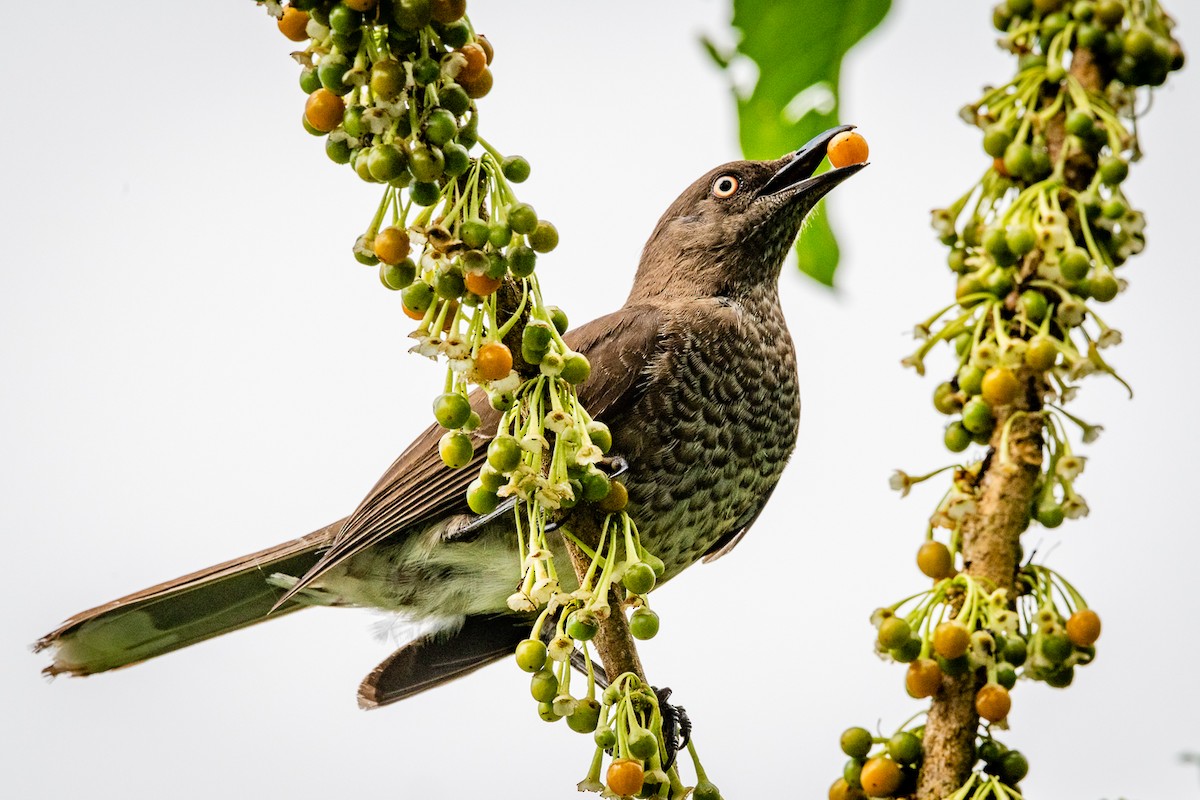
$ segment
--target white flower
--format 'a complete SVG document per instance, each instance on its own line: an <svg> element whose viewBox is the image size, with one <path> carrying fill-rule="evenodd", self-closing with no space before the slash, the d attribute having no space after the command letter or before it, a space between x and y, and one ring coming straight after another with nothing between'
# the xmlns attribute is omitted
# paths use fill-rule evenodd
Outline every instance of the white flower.
<svg viewBox="0 0 1200 800"><path fill-rule="evenodd" d="M371 133L378 135L384 133L390 126L391 120L385 111L376 107L369 107L362 115L362 122L367 126Z"/></svg>
<svg viewBox="0 0 1200 800"><path fill-rule="evenodd" d="M1101 334L1097 340L1097 346L1102 349L1112 346L1120 345L1124 337L1118 329L1106 328Z"/></svg>
<svg viewBox="0 0 1200 800"><path fill-rule="evenodd" d="M593 464L598 463L603 460L604 455L600 448L589 442L581 446L575 454L575 462L580 465Z"/></svg>
<svg viewBox="0 0 1200 800"><path fill-rule="evenodd" d="M574 698L566 694L555 696L553 703L554 714L564 717L569 716L574 713L577 703Z"/></svg>
<svg viewBox="0 0 1200 800"><path fill-rule="evenodd" d="M545 437L532 430L530 430L518 440L519 446L525 451L533 453L540 453L543 449L548 447L548 442Z"/></svg>
<svg viewBox="0 0 1200 800"><path fill-rule="evenodd" d="M1085 499L1077 495L1066 498L1062 504L1063 513L1067 519L1075 519L1085 517L1089 514L1089 509Z"/></svg>
<svg viewBox="0 0 1200 800"><path fill-rule="evenodd" d="M543 375L554 377L559 375L563 368L565 361L559 353L551 351L544 356L539 366Z"/></svg>
<svg viewBox="0 0 1200 800"><path fill-rule="evenodd" d="M416 345L410 348L409 352L424 356L436 361L441 347L441 338L429 336L423 339Z"/></svg>
<svg viewBox="0 0 1200 800"><path fill-rule="evenodd" d="M606 787L598 780L589 776L577 783L577 790L580 792L591 792L598 793L606 791Z"/></svg>
<svg viewBox="0 0 1200 800"><path fill-rule="evenodd" d="M574 647L573 641L569 637L563 636L557 636L548 644L548 655L550 659L561 662L565 662L569 659Z"/></svg>
<svg viewBox="0 0 1200 800"><path fill-rule="evenodd" d="M905 472L901 470L894 470L889 479L889 489L900 492L902 497L907 496L911 490L912 484L911 477Z"/></svg>
<svg viewBox="0 0 1200 800"><path fill-rule="evenodd" d="M1082 323L1085 317L1086 309L1084 305L1075 301L1069 300L1059 304L1056 314L1057 320L1067 327L1075 327Z"/></svg>
<svg viewBox="0 0 1200 800"><path fill-rule="evenodd" d="M278 0L261 0L269 16L278 19L283 17L283 9Z"/></svg>
<svg viewBox="0 0 1200 800"><path fill-rule="evenodd" d="M468 358L461 358L449 359L449 366L452 371L459 374L465 374L473 370L475 364L474 359Z"/></svg>
<svg viewBox="0 0 1200 800"><path fill-rule="evenodd" d="M451 360L459 360L469 358L470 350L469 344L455 335L444 342L443 351L447 358Z"/></svg>
<svg viewBox="0 0 1200 800"><path fill-rule="evenodd" d="M309 37L315 41L322 40L328 37L330 33L329 28L310 17L306 25L306 32Z"/></svg>
<svg viewBox="0 0 1200 800"><path fill-rule="evenodd" d="M986 370L998 363L1000 356L998 348L992 342L982 342L976 346L971 354L971 363L981 369Z"/></svg>
<svg viewBox="0 0 1200 800"><path fill-rule="evenodd" d="M508 597L507 604L510 609L515 612L531 612L536 610L536 606L531 599L521 592L516 592Z"/></svg>
<svg viewBox="0 0 1200 800"><path fill-rule="evenodd" d="M545 428L550 430L557 434L561 434L565 430L574 423L573 417L560 409L556 409L545 415L544 420L544 424Z"/></svg>
<svg viewBox="0 0 1200 800"><path fill-rule="evenodd" d="M530 592L530 597L539 605L546 604L559 590L559 585L556 579L547 577L536 581Z"/></svg>
<svg viewBox="0 0 1200 800"><path fill-rule="evenodd" d="M1010 610L1000 610L992 613L990 620L992 628L997 631L1007 635L1015 635L1019 629L1019 618L1017 614Z"/></svg>
<svg viewBox="0 0 1200 800"><path fill-rule="evenodd" d="M1071 455L1060 457L1056 465L1056 474L1065 480L1072 481L1083 472L1085 464L1086 458L1081 456Z"/></svg>
<svg viewBox="0 0 1200 800"><path fill-rule="evenodd" d="M1097 440L1104 429L1102 425L1083 425L1082 441L1085 443L1091 443Z"/></svg>
<svg viewBox="0 0 1200 800"><path fill-rule="evenodd" d="M491 382L490 386L493 392L500 393L509 393L514 391L521 385L522 381L521 377L514 369L505 377Z"/></svg>

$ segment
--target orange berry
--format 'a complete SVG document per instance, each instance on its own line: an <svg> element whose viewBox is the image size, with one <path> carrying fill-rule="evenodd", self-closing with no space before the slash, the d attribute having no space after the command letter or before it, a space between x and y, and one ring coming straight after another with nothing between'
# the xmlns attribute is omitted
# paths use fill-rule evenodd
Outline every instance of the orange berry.
<svg viewBox="0 0 1200 800"><path fill-rule="evenodd" d="M831 139L827 147L827 153L831 164L836 168L867 162L869 150L865 138L853 131L845 131L838 134Z"/></svg>
<svg viewBox="0 0 1200 800"><path fill-rule="evenodd" d="M309 38L306 28L310 16L303 11L288 5L283 12L283 16L277 20L277 25L280 31L285 37L294 42L302 42Z"/></svg>
<svg viewBox="0 0 1200 800"><path fill-rule="evenodd" d="M922 698L934 696L941 687L942 671L935 660L924 658L913 661L909 666L906 675L906 687L910 695L916 698Z"/></svg>
<svg viewBox="0 0 1200 800"><path fill-rule="evenodd" d="M975 706L977 713L986 720L995 723L1005 719L1011 708L1011 698L1007 689L997 683L987 683L976 693Z"/></svg>
<svg viewBox="0 0 1200 800"><path fill-rule="evenodd" d="M305 117L312 127L322 132L329 132L333 130L341 123L344 112L344 102L342 98L322 87L313 92L308 98L305 107Z"/></svg>
<svg viewBox="0 0 1200 800"><path fill-rule="evenodd" d="M622 797L630 797L641 790L644 779L644 770L641 762L631 759L616 759L610 765L607 771L607 785L612 792Z"/></svg>
<svg viewBox="0 0 1200 800"><path fill-rule="evenodd" d="M898 764L890 759L882 756L878 756L868 760L863 766L860 776L860 780L864 793L869 797L880 798L893 796L899 788L903 778L902 770Z"/></svg>
<svg viewBox="0 0 1200 800"><path fill-rule="evenodd" d="M394 226L390 226L379 231L376 235L373 248L375 255L386 264L393 265L399 264L408 257L410 246L409 236L406 230Z"/></svg>
<svg viewBox="0 0 1200 800"><path fill-rule="evenodd" d="M935 628L932 641L933 649L945 659L950 660L958 658L966 653L970 643L970 633L964 624L957 621L948 621L940 624Z"/></svg>
<svg viewBox="0 0 1200 800"><path fill-rule="evenodd" d="M1086 647L1095 643L1101 632L1101 621L1097 613L1089 609L1080 609L1073 613L1067 621L1066 626L1067 636L1076 647Z"/></svg>
<svg viewBox="0 0 1200 800"><path fill-rule="evenodd" d="M377 4L377 0L342 0L345 5L358 12L365 12L374 8Z"/></svg>
<svg viewBox="0 0 1200 800"><path fill-rule="evenodd" d="M850 787L844 778L838 778L830 787L828 791L828 796L829 800L847 800L850 796Z"/></svg>
<svg viewBox="0 0 1200 800"><path fill-rule="evenodd" d="M1005 165L1003 158L995 158L993 164L993 169L1002 177L1007 178L1011 177Z"/></svg>
<svg viewBox="0 0 1200 800"><path fill-rule="evenodd" d="M494 49L487 37L481 34L476 34L474 38L475 43L482 47L486 56L486 64L489 65L492 63L494 56Z"/></svg>
<svg viewBox="0 0 1200 800"><path fill-rule="evenodd" d="M1013 402L1019 397L1021 390L1021 383L1012 370L1006 367L994 366L987 370L982 380L981 394L986 402L992 407L1007 405Z"/></svg>
<svg viewBox="0 0 1200 800"><path fill-rule="evenodd" d="M489 93L493 85L493 76L489 69L485 68L481 72L479 76L473 80L464 80L461 71L457 79L470 98L481 98Z"/></svg>
<svg viewBox="0 0 1200 800"><path fill-rule="evenodd" d="M465 285L468 291L483 297L491 294L497 290L501 284L501 280L492 278L486 275L482 275L473 273L467 273L465 277Z"/></svg>
<svg viewBox="0 0 1200 800"><path fill-rule="evenodd" d="M453 23L464 16L466 9L466 0L432 0L431 5L431 14L434 20L443 24Z"/></svg>
<svg viewBox="0 0 1200 800"><path fill-rule="evenodd" d="M471 43L464 45L458 52L466 58L466 63L458 73L457 80L461 83L478 80L487 66L487 59L485 51L479 44Z"/></svg>
<svg viewBox="0 0 1200 800"><path fill-rule="evenodd" d="M488 342L480 347L475 360L476 370L481 378L488 380L498 380L508 375L513 365L513 357L508 347L500 342Z"/></svg>
<svg viewBox="0 0 1200 800"><path fill-rule="evenodd" d="M411 309L407 306L402 305L403 311L409 318L416 320L423 320L426 312Z"/></svg>
<svg viewBox="0 0 1200 800"><path fill-rule="evenodd" d="M927 541L919 548L917 556L917 564L921 572L935 580L939 580L953 576L955 573L953 557L948 547L941 542L933 541Z"/></svg>

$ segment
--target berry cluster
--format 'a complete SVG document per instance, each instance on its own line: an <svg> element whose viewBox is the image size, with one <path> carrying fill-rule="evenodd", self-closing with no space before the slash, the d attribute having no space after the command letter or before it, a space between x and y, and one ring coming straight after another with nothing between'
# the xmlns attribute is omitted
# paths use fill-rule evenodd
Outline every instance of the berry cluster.
<svg viewBox="0 0 1200 800"><path fill-rule="evenodd" d="M596 736L598 748L589 777L579 786L612 796L679 797L688 792L671 766L656 694L631 673L618 676L598 700L589 642L612 612L609 598L616 595L634 638L652 639L660 623L645 597L665 571L663 563L642 546L635 523L623 512L629 496L600 466L613 437L579 402L577 389L592 371L587 358L566 345L567 315L544 302L535 272L538 257L558 245L557 229L517 197L512 186L529 178L531 167L521 156L505 157L480 136L477 101L491 90L493 46L473 29L462 0L293 0L287 7L264 0L286 38L307 45L293 56L302 64L300 86L308 94L302 123L309 132L324 137L330 159L350 166L363 181L385 185L377 212L352 249L358 262L377 267L384 286L399 293L404 313L418 322L411 351L447 363L445 383L432 408L435 419L446 430L438 445L445 466L457 469L474 462L481 416L469 397L472 385L480 386L492 408L503 413L478 476L467 490L468 505L477 515L491 514L508 498L513 508L523 578L508 603L512 610L537 616L530 637L515 650L518 666L532 674L530 687L541 717ZM562 587L555 562L554 527L593 559L577 591ZM561 512L585 501L606 518L595 553L565 529ZM579 653L588 670L587 689L581 698L571 694L572 656ZM688 743L700 780L694 796L710 800L720 798ZM614 754L605 785L598 780L605 750Z"/></svg>
<svg viewBox="0 0 1200 800"><path fill-rule="evenodd" d="M1093 661L1101 620L1068 581L1045 566L1027 565L1019 573L1015 602L1004 589L990 591L966 573L954 570L955 552L931 539L918 551L918 567L938 582L929 590L873 612L872 621L876 629L876 651L881 657L908 665L904 684L910 697L931 698L941 690L944 678L976 673L987 677L975 694L974 707L983 724L978 752L985 771L1000 779L1010 794L1029 769L1020 752L1003 750L993 739L990 725L1003 725L1012 707L1011 692L1020 676L1062 689L1073 681L1075 668ZM922 755L923 726L882 739L873 739L865 729L851 728L842 736L842 749L852 758L830 792L831 799L856 797L898 797L911 794ZM868 759L873 743L886 746ZM977 793L989 785L986 781L974 787Z"/></svg>
<svg viewBox="0 0 1200 800"><path fill-rule="evenodd" d="M521 642L516 651L517 666L531 674L530 690L542 719L552 723L565 717L569 728L581 733L594 733L597 750L587 777L579 786L580 790L606 791L609 796L669 797L684 790L675 771L664 768L670 758L656 694L631 673L620 674L597 699L593 662L588 643L598 634L600 622L613 613L610 590L619 585L626 595L618 614L632 608L628 623L631 634L638 640L652 639L659 630L659 617L649 608L647 596L664 572L663 562L642 547L636 526L628 515L613 508L625 504L626 496L622 484L609 481L606 496L599 501L599 509L613 511L605 517L598 548L594 551L564 531L592 560L579 589L567 594L560 586L543 528L529 521L527 545L523 545L525 573L520 590L509 598L509 606L516 611L540 611L528 639ZM580 652L587 669L587 687L582 698L571 695L572 657ZM606 775L607 788L599 779L605 751L614 756ZM545 512L535 502L525 505L530 516ZM693 750L693 760L702 779L695 792L707 783Z"/></svg>
<svg viewBox="0 0 1200 800"><path fill-rule="evenodd" d="M1173 22L1153 0L1004 0L993 13L1003 46L1019 57L1017 75L962 110L964 119L982 130L982 145L991 163L979 182L948 207L933 211L933 228L949 250L948 265L958 278L954 301L915 327L921 345L902 362L924 375L926 358L940 342L953 352L957 366L932 394L934 407L952 419L944 433L945 446L957 454L976 444L991 446L984 457L915 477L897 470L890 484L902 493L946 470L954 470L951 486L934 511L916 563L933 587L873 613L877 653L908 666L904 684L910 696L948 703L971 692L978 727L957 788L939 786L937 793L956 800L1021 797L1015 788L1030 768L1023 755L996 742L992 733L1006 723L1018 677L1064 688L1094 656L1101 620L1065 578L1041 564L1020 564L1019 544L1012 539L1015 582L1000 573L984 578L964 551L978 532L993 524L1013 537L1033 519L1049 529L1089 511L1074 485L1086 462L1072 450L1067 428L1078 427L1083 443L1093 442L1101 430L1062 408L1075 396L1079 379L1094 373L1108 374L1128 388L1101 354L1122 339L1095 311L1127 288L1116 272L1144 247L1144 218L1122 189L1131 163L1141 155L1133 125L1138 87L1157 86L1184 63L1181 48L1171 35ZM856 727L846 732L841 743L850 760L829 798L897 797L930 792L921 773L926 727L936 723L932 714L924 723L882 739ZM996 522L981 505L987 487L1019 474L1026 481L1007 522Z"/></svg>

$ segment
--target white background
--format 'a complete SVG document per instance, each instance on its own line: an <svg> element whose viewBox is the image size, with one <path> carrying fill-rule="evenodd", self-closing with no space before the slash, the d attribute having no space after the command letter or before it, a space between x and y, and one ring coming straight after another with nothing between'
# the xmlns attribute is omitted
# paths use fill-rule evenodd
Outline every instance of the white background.
<svg viewBox="0 0 1200 800"><path fill-rule="evenodd" d="M0 620L0 795L13 798L478 797L571 798L592 753L588 740L537 720L523 673L506 664L378 713L356 710L355 685L390 650L371 611L311 610L113 674L45 683L27 646L69 614L154 582L312 530L348 512L411 437L427 423L437 371L406 354L408 325L397 300L348 251L376 206L378 192L331 162L299 123L303 100L288 43L253 3L112 3L18 4L6 8L6 101L0 104L0 340L3 455L0 478L5 610ZM821 797L842 766L836 738L848 724L893 727L921 707L902 691L902 670L871 655L870 611L925 585L911 561L940 485L901 501L886 488L893 467L922 471L948 462L930 398L942 361L923 380L900 368L911 324L951 298L953 281L927 223L929 209L954 199L985 167L978 132L957 121L956 109L1013 68L993 46L987 3L903 2L845 67L843 113L871 142L873 166L834 192L833 211L845 255L834 294L785 269L781 293L799 350L805 411L797 453L765 515L731 558L693 570L655 596L664 628L643 650L650 675L690 709L709 772L728 798ZM1157 95L1141 129L1146 155L1126 187L1148 218L1149 247L1124 270L1132 289L1104 310L1127 342L1110 356L1138 392L1130 403L1115 382L1089 378L1075 411L1107 426L1078 485L1093 509L1090 519L1025 535L1082 589L1105 620L1099 655L1067 691L1020 685L1007 739L1031 760L1028 798L1183 798L1200 796L1200 776L1178 754L1200 749L1196 575L1196 302L1200 292L1196 253L1200 77L1193 66ZM625 297L642 243L662 210L694 176L737 154L732 100L696 40L728 22L725 2L474 2L473 21L496 45L496 88L483 104L483 132L503 150L527 154L535 168L521 195L558 224L563 243L540 271L548 295L581 321L617 307ZM1196 8L1177 0L1183 38L1200 57Z"/></svg>

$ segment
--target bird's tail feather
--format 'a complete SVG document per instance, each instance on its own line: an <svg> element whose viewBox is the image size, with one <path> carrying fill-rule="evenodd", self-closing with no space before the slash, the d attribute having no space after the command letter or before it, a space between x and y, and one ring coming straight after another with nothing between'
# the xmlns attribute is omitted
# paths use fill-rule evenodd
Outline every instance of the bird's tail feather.
<svg viewBox="0 0 1200 800"><path fill-rule="evenodd" d="M76 615L37 642L34 650L53 649L54 662L43 671L50 675L61 674L86 675L130 665L268 619L306 606L306 599L300 595L271 614L271 609L284 592L279 576L299 576L306 573L332 541L344 521L339 521L308 535L262 551L228 561L118 599Z"/></svg>
<svg viewBox="0 0 1200 800"><path fill-rule="evenodd" d="M461 627L431 633L406 644L378 665L361 683L358 693L359 707L369 709L387 705L470 673L512 653L517 644L530 634L530 621L511 617L479 615L466 617Z"/></svg>

